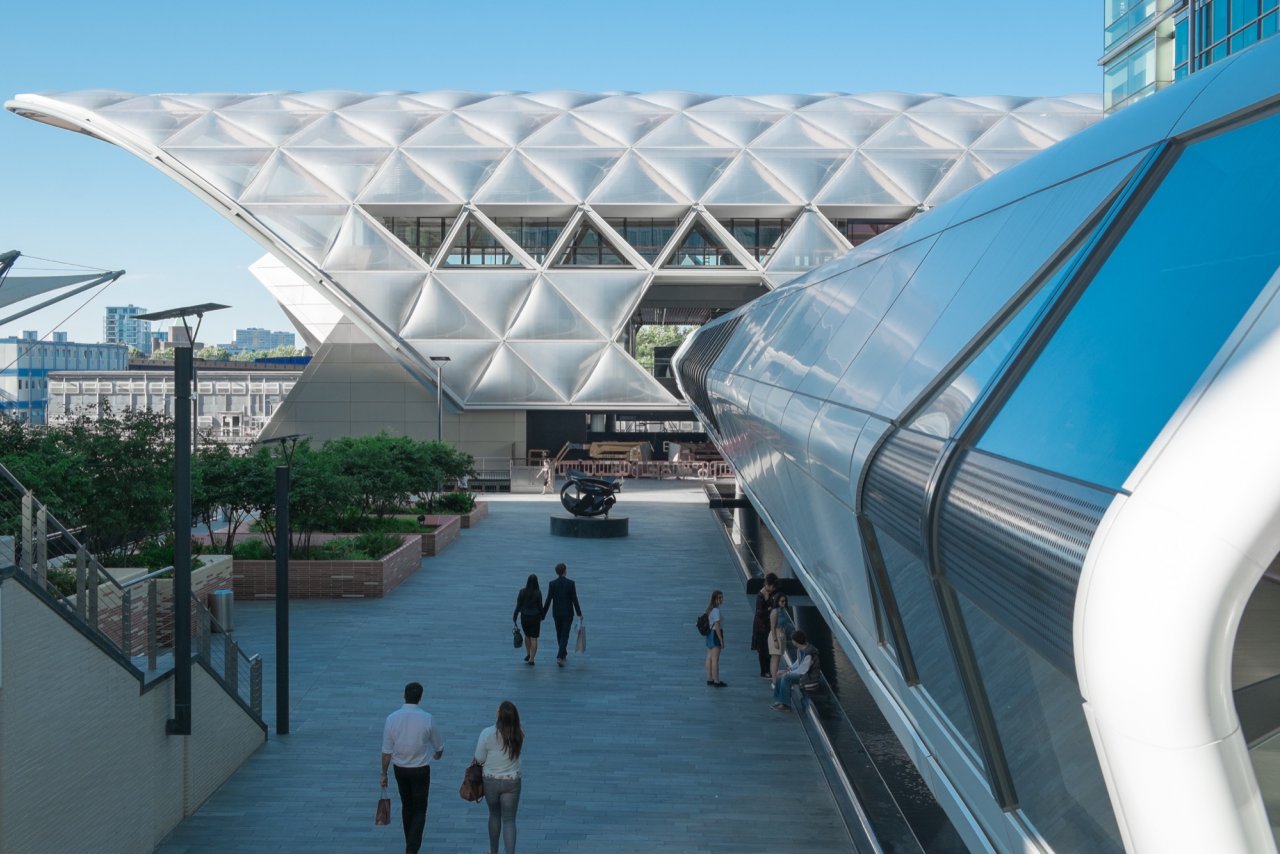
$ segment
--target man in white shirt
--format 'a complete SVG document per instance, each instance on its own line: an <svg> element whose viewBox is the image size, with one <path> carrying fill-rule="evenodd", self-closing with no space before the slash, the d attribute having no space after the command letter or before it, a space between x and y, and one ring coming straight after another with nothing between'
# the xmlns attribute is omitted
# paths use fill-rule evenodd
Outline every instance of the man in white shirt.
<svg viewBox="0 0 1280 854"><path fill-rule="evenodd" d="M797 683L804 683L817 675L812 669L816 663L817 649L808 643L804 632L797 630L791 638L798 648L798 655L795 661L784 671L779 672L778 677L774 685L774 703L771 707L778 711L790 711L791 687Z"/></svg>
<svg viewBox="0 0 1280 854"><path fill-rule="evenodd" d="M430 763L439 760L443 754L443 741L431 715L419 706L423 693L423 685L412 681L404 689L405 705L388 716L384 728L381 761L381 786L388 786L388 765L394 765L394 772L402 804L402 817L407 854L418 854L425 826L428 803L430 780Z"/></svg>

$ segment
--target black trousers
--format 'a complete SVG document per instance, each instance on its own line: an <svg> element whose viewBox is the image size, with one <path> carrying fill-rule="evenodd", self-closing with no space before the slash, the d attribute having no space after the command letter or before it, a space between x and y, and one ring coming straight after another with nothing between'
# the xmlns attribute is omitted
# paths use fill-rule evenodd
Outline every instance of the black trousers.
<svg viewBox="0 0 1280 854"><path fill-rule="evenodd" d="M554 617L558 646L557 659L563 659L567 658L567 648L574 618L573 614L564 617L558 616Z"/></svg>
<svg viewBox="0 0 1280 854"><path fill-rule="evenodd" d="M430 779L430 766L410 767L392 766L400 796L402 807L402 818L407 854L417 854L420 848L424 831L428 806Z"/></svg>

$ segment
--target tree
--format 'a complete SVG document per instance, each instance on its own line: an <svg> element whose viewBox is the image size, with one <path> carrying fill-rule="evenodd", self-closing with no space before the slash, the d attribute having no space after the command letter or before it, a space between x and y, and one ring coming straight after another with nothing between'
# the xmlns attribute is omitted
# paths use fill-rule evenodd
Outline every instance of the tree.
<svg viewBox="0 0 1280 854"><path fill-rule="evenodd" d="M201 349L194 354L195 358L212 361L227 361L230 357L230 353L225 347L219 346L209 346Z"/></svg>
<svg viewBox="0 0 1280 854"><path fill-rule="evenodd" d="M231 553L238 530L260 508L274 509L274 458L268 449L262 448L251 454L239 452L226 445L210 443L199 446L193 464L193 517L206 526L212 546L227 554ZM227 522L220 541L214 526L224 518Z"/></svg>
<svg viewBox="0 0 1280 854"><path fill-rule="evenodd" d="M340 475L349 479L354 486L360 514L382 517L392 514L405 503L414 486L414 472L417 456L414 441L405 437L394 437L384 432L375 436L345 437L332 440L324 446L322 453L331 456L334 469Z"/></svg>
<svg viewBox="0 0 1280 854"><path fill-rule="evenodd" d="M678 346L696 327L689 326L645 325L639 328L635 337L635 357L651 374L654 368L654 346Z"/></svg>

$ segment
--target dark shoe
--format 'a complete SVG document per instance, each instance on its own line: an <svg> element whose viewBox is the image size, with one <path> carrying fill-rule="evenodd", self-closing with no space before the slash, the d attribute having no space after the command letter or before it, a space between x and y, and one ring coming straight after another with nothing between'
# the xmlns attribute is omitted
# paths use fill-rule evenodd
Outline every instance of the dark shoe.
<svg viewBox="0 0 1280 854"><path fill-rule="evenodd" d="M528 655L527 654L524 658L524 661L527 662L530 660Z"/></svg>
<svg viewBox="0 0 1280 854"><path fill-rule="evenodd" d="M706 684L710 686L714 686L716 683L712 680L706 680Z"/></svg>
<svg viewBox="0 0 1280 854"><path fill-rule="evenodd" d="M776 703L772 705L773 709L780 712L788 712L792 710L788 705L780 703Z"/></svg>
<svg viewBox="0 0 1280 854"><path fill-rule="evenodd" d="M561 658L557 658L557 664L560 668L565 666L565 659Z"/></svg>
<svg viewBox="0 0 1280 854"><path fill-rule="evenodd" d="M526 664L530 666L534 666L535 665L535 661L528 659L526 659Z"/></svg>
<svg viewBox="0 0 1280 854"><path fill-rule="evenodd" d="M718 681L714 683L714 687L720 688L727 687L727 683L722 681Z"/></svg>
<svg viewBox="0 0 1280 854"><path fill-rule="evenodd" d="M760 673L760 678L764 679L768 679L772 681L773 677L770 674L766 673L762 673L761 675Z"/></svg>

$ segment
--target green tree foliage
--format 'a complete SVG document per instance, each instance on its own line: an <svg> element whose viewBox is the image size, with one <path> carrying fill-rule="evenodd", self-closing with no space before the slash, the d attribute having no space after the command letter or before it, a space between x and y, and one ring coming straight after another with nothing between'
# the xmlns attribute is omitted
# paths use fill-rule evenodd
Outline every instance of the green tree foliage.
<svg viewBox="0 0 1280 854"><path fill-rule="evenodd" d="M654 368L654 347L659 346L678 346L696 327L688 326L671 326L647 325L640 327L636 334L635 341L635 357L651 374Z"/></svg>
<svg viewBox="0 0 1280 854"><path fill-rule="evenodd" d="M424 445L406 437L393 437L385 432L374 436L336 438L325 445L322 453L331 457L337 474L350 480L355 490L359 515L383 517L396 511L419 482L418 470L422 456L419 448Z"/></svg>
<svg viewBox="0 0 1280 854"><path fill-rule="evenodd" d="M229 356L232 361L251 361L258 358L283 357L301 356L306 355L306 349L289 345L282 345L269 350L240 351Z"/></svg>
<svg viewBox="0 0 1280 854"><path fill-rule="evenodd" d="M263 508L272 509L274 500L273 470L277 459L264 447L251 454L217 442L205 442L198 446L192 472L193 518L206 527L212 544L220 553L229 554L237 533L253 514ZM215 530L222 520L227 527Z"/></svg>

